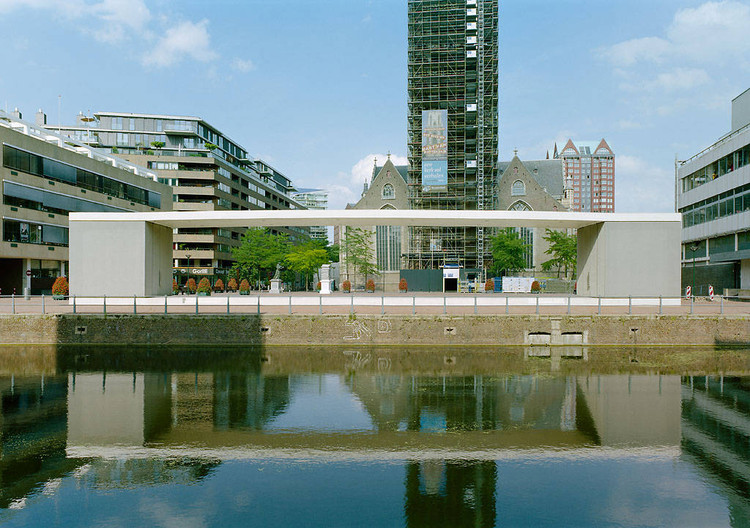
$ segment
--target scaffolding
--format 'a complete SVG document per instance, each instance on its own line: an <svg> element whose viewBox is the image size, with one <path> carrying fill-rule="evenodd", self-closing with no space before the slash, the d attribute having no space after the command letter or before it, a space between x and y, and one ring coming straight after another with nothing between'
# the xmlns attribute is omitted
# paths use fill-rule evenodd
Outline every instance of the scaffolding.
<svg viewBox="0 0 750 528"><path fill-rule="evenodd" d="M492 210L496 208L496 180L498 149L498 0L408 0L408 122L409 200L411 209ZM449 264L483 270L491 257L484 239L488 235L483 228L425 228L411 228L405 266L410 269L432 269ZM422 110L448 110L448 180L446 190L425 192L422 187Z"/></svg>

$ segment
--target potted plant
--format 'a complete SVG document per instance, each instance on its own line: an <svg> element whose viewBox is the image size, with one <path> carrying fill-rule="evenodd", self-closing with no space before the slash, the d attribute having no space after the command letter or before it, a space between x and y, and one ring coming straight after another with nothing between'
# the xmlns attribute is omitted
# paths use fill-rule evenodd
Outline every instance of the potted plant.
<svg viewBox="0 0 750 528"><path fill-rule="evenodd" d="M487 279L484 286L485 292L493 292L494 290L494 283L493 279Z"/></svg>
<svg viewBox="0 0 750 528"><path fill-rule="evenodd" d="M346 280L342 282L341 286L341 290L346 293L349 293L351 290L351 284L349 280Z"/></svg>
<svg viewBox="0 0 750 528"><path fill-rule="evenodd" d="M228 291L234 292L237 291L238 286L237 281L235 278L230 278L227 287Z"/></svg>
<svg viewBox="0 0 750 528"><path fill-rule="evenodd" d="M189 278L186 283L187 291L191 294L195 293L197 289L197 286L194 278Z"/></svg>
<svg viewBox="0 0 750 528"><path fill-rule="evenodd" d="M55 281L52 287L52 291L53 299L60 300L64 299L68 296L69 292L69 288L68 283L66 278L60 275Z"/></svg>
<svg viewBox="0 0 750 528"><path fill-rule="evenodd" d="M405 293L408 291L408 287L407 282L405 278L401 278L398 285L399 289L400 292Z"/></svg>
<svg viewBox="0 0 750 528"><path fill-rule="evenodd" d="M247 279L243 279L240 283L239 287L239 291L240 295L249 295L250 291L250 287L249 283Z"/></svg>
<svg viewBox="0 0 750 528"><path fill-rule="evenodd" d="M203 296L210 296L211 292L211 286L208 278L204 277L200 281L197 288L197 294Z"/></svg>
<svg viewBox="0 0 750 528"><path fill-rule="evenodd" d="M221 278L218 278L214 285L214 291L216 292L220 292L224 291L224 284Z"/></svg>
<svg viewBox="0 0 750 528"><path fill-rule="evenodd" d="M179 286L176 280L173 279L172 292L173 295L177 295L179 292Z"/></svg>
<svg viewBox="0 0 750 528"><path fill-rule="evenodd" d="M531 285L531 292L537 294L541 293L541 289L542 289L540 284L538 281L534 280Z"/></svg>
<svg viewBox="0 0 750 528"><path fill-rule="evenodd" d="M319 292L320 292L322 287L321 282L322 281L318 281L316 285L316 291Z"/></svg>
<svg viewBox="0 0 750 528"><path fill-rule="evenodd" d="M366 284L366 291L372 293L375 291L375 283L373 279L369 279Z"/></svg>

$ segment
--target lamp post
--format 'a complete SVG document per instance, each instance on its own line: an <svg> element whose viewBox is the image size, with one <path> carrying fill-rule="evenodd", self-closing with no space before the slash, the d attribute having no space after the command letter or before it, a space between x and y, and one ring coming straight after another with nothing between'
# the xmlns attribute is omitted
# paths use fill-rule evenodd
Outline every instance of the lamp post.
<svg viewBox="0 0 750 528"><path fill-rule="evenodd" d="M187 263L187 278L186 285L188 289L188 293L191 293L189 289L190 271L190 259L191 255L188 253L187 255L186 253Z"/></svg>
<svg viewBox="0 0 750 528"><path fill-rule="evenodd" d="M692 274L692 282L691 293L694 297L696 293L695 290L695 268L696 252L699 248L699 246L693 243L689 248L693 255L692 262L693 273Z"/></svg>

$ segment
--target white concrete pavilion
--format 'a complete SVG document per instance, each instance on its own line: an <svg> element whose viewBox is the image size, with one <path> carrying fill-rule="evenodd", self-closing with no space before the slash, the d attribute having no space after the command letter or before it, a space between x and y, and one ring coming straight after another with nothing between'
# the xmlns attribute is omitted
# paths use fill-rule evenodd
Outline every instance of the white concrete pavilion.
<svg viewBox="0 0 750 528"><path fill-rule="evenodd" d="M199 211L128 213L71 213L69 218L70 290L73 296L152 296L170 294L172 286L172 232L177 228L308 226L332 225L365 227L377 225L467 227L471 226L495 228L518 227L563 229L576 228L578 236L578 295L598 297L658 296L676 298L680 296L680 249L681 215L673 213L595 213L516 211L381 210L281 210L277 211Z"/></svg>

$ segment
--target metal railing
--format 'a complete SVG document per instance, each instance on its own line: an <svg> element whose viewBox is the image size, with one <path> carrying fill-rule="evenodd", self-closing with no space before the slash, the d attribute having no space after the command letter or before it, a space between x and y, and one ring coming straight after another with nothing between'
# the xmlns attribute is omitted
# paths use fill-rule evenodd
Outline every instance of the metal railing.
<svg viewBox="0 0 750 528"><path fill-rule="evenodd" d="M0 314L163 314L369 314L434 315L714 315L750 315L750 303L740 298L723 296L690 298L634 297L607 298L566 295L484 294L422 294L416 293L386 294L366 293L320 295L309 293L275 294L265 293L245 295L221 293L209 296L177 295L154 297L90 297L72 296L60 299L47 295L25 297L13 295L0 296Z"/></svg>

